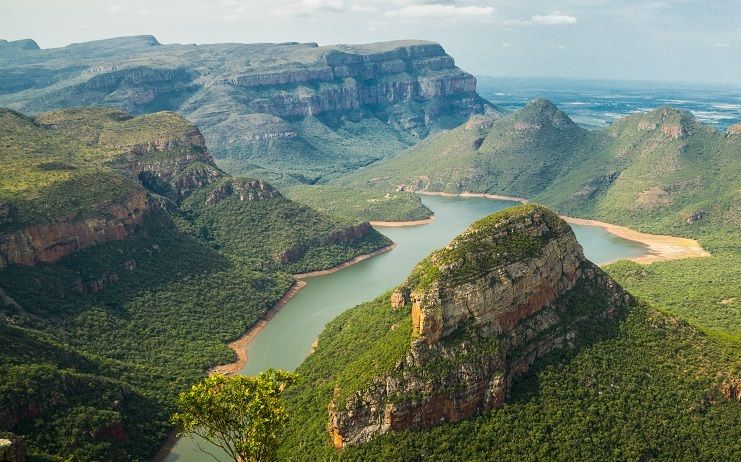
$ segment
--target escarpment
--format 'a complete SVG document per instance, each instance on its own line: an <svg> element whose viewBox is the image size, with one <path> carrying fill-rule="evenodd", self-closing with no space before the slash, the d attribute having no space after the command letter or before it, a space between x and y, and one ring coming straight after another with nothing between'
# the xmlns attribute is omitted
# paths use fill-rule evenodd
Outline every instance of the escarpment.
<svg viewBox="0 0 741 462"><path fill-rule="evenodd" d="M273 179L277 173L294 175L299 181L344 172L388 156L441 129L452 128L466 121L473 114L500 112L476 93L476 78L457 67L453 58L436 42L408 40L357 45L318 46L314 43L173 45L161 45L151 37L125 37L45 50L18 47L0 54L0 68L7 69L20 84L0 83L0 104L15 107L28 112L40 112L88 104L108 106L135 113L163 110L176 111L199 125L216 157L233 161L227 164L230 172Z"/></svg>
<svg viewBox="0 0 741 462"><path fill-rule="evenodd" d="M328 433L336 447L364 442L388 431L426 428L444 422L456 422L504 404L515 379L527 372L536 360L555 350L573 346L581 341L588 323L611 317L630 301L630 296L596 266L586 259L570 227L554 213L540 206L525 205L492 215L474 224L445 248L437 251L417 265L405 283L392 294L390 301L394 310L408 310L412 325L412 334L406 354L387 372L373 378L370 385L346 391L339 383L329 407Z"/></svg>

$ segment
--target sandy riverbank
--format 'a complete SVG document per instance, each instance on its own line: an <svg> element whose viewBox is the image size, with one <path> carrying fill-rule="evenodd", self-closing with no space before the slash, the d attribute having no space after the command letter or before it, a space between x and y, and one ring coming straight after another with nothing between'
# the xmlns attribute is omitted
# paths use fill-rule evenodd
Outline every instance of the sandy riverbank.
<svg viewBox="0 0 741 462"><path fill-rule="evenodd" d="M671 260L694 257L704 257L710 255L696 240L666 235L658 235L643 233L624 226L593 220L562 216L564 220L571 224L601 227L610 233L619 237L646 245L648 249L648 255L629 258L633 261L644 264L665 260Z"/></svg>
<svg viewBox="0 0 741 462"><path fill-rule="evenodd" d="M306 273L295 274L296 281L293 285L273 307L267 311L263 318L254 325L244 334L239 338L228 345L233 349L237 355L238 359L234 362L227 364L216 366L209 371L209 374L219 373L226 374L233 374L244 368L248 360L246 348L281 308L307 284L303 279L333 273L373 256L392 250L397 244L393 244L363 255L359 256L328 269Z"/></svg>
<svg viewBox="0 0 741 462"><path fill-rule="evenodd" d="M372 221L368 222L373 226L384 227L403 227L425 225L431 223L435 220L435 216L433 215L427 219L408 221Z"/></svg>
<svg viewBox="0 0 741 462"><path fill-rule="evenodd" d="M306 285L306 281L297 280L273 307L268 310L261 320L254 325L244 334L239 338L229 344L229 347L234 350L237 355L238 359L234 362L227 364L216 366L209 371L209 374L221 373L229 375L237 372L243 368L247 363L248 359L246 351L246 347L252 342L257 335L286 303L302 288Z"/></svg>
<svg viewBox="0 0 741 462"><path fill-rule="evenodd" d="M643 256L635 257L628 259L637 263L648 264L657 261L696 257L702 257L711 255L696 240L665 235L657 235L640 232L627 227L594 220L577 218L561 215L564 220L572 224L601 227L612 234L625 239L643 244L648 247L648 254ZM453 197L476 197L499 200L509 200L524 203L528 203L527 199L515 197L490 194L465 192L457 194L453 193L417 191L417 194Z"/></svg>
<svg viewBox="0 0 741 462"><path fill-rule="evenodd" d="M343 269L366 259L389 251L395 248L396 244L395 243L376 250L367 254L361 255L329 269L303 273L295 274L294 277L299 280L319 276L330 274Z"/></svg>
<svg viewBox="0 0 741 462"><path fill-rule="evenodd" d="M514 201L517 202L526 203L530 202L527 199L510 196L480 193L473 193L469 192L455 193L438 192L420 191L415 191L415 193L422 195L438 196L451 197L474 197L491 199L498 200Z"/></svg>

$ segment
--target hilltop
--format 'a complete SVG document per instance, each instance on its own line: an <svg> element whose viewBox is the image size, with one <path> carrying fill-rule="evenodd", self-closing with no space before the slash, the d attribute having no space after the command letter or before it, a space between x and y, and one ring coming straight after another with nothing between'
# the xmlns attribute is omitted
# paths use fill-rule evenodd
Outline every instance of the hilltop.
<svg viewBox="0 0 741 462"><path fill-rule="evenodd" d="M62 48L46 49L11 42L0 46L0 104L23 112L34 113L76 106L96 105L109 106L137 114L164 110L177 111L200 127L212 152L227 172L254 175L283 184L314 183L387 157L436 131L457 126L473 114L498 112L476 93L476 78L456 67L454 61L438 43L412 40L356 45L319 46L315 43L162 45L153 36L136 36L73 44Z"/></svg>

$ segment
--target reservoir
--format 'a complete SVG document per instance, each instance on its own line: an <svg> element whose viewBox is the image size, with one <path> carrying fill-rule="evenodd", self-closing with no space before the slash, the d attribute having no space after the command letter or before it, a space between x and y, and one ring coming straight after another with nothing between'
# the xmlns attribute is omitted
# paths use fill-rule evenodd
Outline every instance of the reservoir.
<svg viewBox="0 0 741 462"><path fill-rule="evenodd" d="M344 311L360 303L370 300L403 282L417 262L434 250L443 247L473 222L496 211L519 204L516 202L473 197L421 196L422 202L435 213L435 221L425 225L405 227L378 227L380 231L396 243L397 247L390 251L365 260L334 273L307 279L308 284L289 301L257 335L247 347L248 363L239 373L253 375L270 367L289 370L295 369L311 351L312 344L328 322ZM649 251L645 245L615 236L603 228L594 226L571 225L588 258L595 263L603 264L617 260L645 255ZM165 460L169 462L204 462L215 459L197 449L194 439L184 438L179 441ZM210 453L214 447L207 447Z"/></svg>

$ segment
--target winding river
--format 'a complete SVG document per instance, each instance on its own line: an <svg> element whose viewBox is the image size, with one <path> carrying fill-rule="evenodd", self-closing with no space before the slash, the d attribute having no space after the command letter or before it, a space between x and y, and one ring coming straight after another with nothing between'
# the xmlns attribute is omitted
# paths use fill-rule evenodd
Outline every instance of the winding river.
<svg viewBox="0 0 741 462"><path fill-rule="evenodd" d="M365 260L332 274L307 279L308 284L293 297L267 324L247 347L249 361L239 373L253 375L270 367L294 370L310 352L312 344L327 323L342 312L362 302L369 300L402 282L416 263L435 249L442 247L474 221L496 211L519 204L515 202L473 197L422 196L423 203L435 212L436 219L430 224L406 227L384 227L378 229L398 244L393 250ZM649 251L645 245L618 237L598 226L572 225L578 240L582 244L587 258L598 264L645 255ZM195 441L189 437L178 441L165 460L169 462L204 462L215 459L197 449Z"/></svg>

